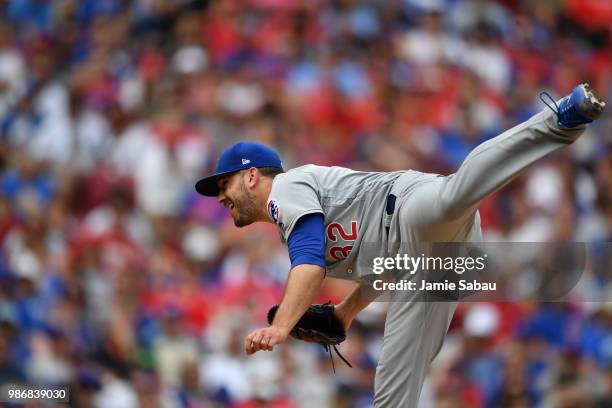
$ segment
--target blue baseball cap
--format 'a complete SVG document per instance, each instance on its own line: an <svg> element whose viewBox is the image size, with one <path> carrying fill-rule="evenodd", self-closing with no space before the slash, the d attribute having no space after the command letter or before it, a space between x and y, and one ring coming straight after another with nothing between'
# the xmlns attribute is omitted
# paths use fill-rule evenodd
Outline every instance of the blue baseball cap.
<svg viewBox="0 0 612 408"><path fill-rule="evenodd" d="M227 148L219 157L215 171L215 173L198 181L195 186L196 191L205 196L209 196L213 197L218 195L219 191L217 183L219 178L226 175L254 167L259 168L274 168L283 169L281 158L275 150L267 146L258 143L250 142L239 142Z"/></svg>

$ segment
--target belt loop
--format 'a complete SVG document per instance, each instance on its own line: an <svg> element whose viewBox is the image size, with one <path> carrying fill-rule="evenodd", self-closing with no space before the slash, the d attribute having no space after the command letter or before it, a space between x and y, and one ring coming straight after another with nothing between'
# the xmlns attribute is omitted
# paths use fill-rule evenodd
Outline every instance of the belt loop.
<svg viewBox="0 0 612 408"><path fill-rule="evenodd" d="M391 194L389 194L386 201L384 220L384 225L386 229L387 235L388 235L392 217L395 209L396 197L395 195Z"/></svg>
<svg viewBox="0 0 612 408"><path fill-rule="evenodd" d="M387 215L391 215L394 213L396 198L396 196L392 194L389 194L387 198L386 207L386 213Z"/></svg>

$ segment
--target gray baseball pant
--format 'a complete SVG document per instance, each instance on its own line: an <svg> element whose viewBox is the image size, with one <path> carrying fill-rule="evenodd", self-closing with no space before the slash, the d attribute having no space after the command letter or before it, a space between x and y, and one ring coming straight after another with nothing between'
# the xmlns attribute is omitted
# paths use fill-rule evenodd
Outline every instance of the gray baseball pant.
<svg viewBox="0 0 612 408"><path fill-rule="evenodd" d="M557 124L556 117L550 110L544 110L526 121L483 143L470 153L457 172L445 177L414 172L414 179L406 184L402 194L398 195L395 213L389 232L389 242L400 242L406 252L416 254L418 243L437 242L481 242L480 218L477 209L480 202L488 195L499 189L536 161L576 140L583 132L586 126L563 128ZM416 407L428 368L441 347L456 306L456 302L428 302L415 299L413 293L406 291L405 300L390 302L385 325L384 339L375 379L375 406L381 408Z"/></svg>

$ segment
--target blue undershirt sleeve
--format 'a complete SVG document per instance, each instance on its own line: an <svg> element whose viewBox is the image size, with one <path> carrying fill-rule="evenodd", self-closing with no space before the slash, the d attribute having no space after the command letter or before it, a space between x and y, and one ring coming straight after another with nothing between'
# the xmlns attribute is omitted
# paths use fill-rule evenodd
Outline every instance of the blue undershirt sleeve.
<svg viewBox="0 0 612 408"><path fill-rule="evenodd" d="M313 264L325 268L325 243L324 218L322 213L312 213L305 215L298 219L295 226L292 231L287 242L289 255L292 268L301 264Z"/></svg>

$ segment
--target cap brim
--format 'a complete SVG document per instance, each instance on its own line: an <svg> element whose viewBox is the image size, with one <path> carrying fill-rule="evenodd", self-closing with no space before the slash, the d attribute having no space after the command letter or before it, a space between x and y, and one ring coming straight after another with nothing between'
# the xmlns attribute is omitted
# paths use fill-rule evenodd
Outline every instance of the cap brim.
<svg viewBox="0 0 612 408"><path fill-rule="evenodd" d="M214 175L203 178L198 181L195 186L196 191L200 194L205 196L214 197L218 196L219 192L218 184L218 180L222 177L236 172L237 171L229 171L227 172L219 173Z"/></svg>

